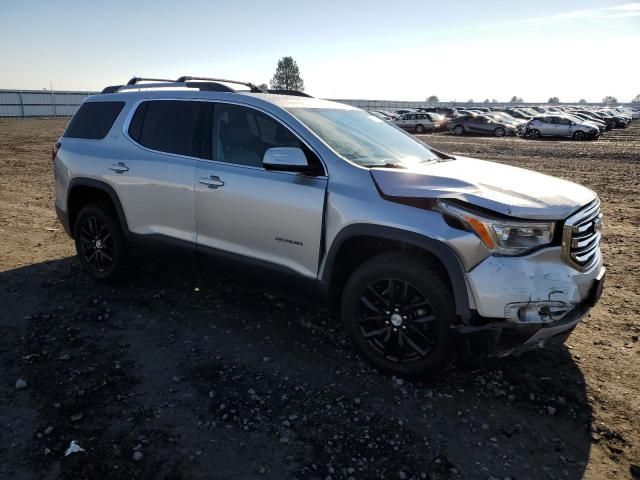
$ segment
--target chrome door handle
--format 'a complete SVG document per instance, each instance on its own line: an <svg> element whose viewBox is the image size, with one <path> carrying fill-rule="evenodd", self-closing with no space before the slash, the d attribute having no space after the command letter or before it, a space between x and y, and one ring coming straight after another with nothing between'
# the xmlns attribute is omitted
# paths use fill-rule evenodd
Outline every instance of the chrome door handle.
<svg viewBox="0 0 640 480"><path fill-rule="evenodd" d="M112 164L107 168L110 170L115 172L116 173L121 174L130 170L129 169L124 163L125 162L116 162L118 163Z"/></svg>
<svg viewBox="0 0 640 480"><path fill-rule="evenodd" d="M207 177L202 177L199 181L200 184L206 185L209 187L207 188L215 189L221 187L225 185L224 181L220 180L221 179L217 176L211 175L213 176Z"/></svg>

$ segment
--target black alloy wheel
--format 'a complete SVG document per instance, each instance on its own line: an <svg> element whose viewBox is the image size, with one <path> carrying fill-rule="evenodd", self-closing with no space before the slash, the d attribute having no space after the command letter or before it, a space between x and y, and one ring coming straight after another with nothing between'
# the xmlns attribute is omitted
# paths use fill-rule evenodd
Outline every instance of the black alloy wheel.
<svg viewBox="0 0 640 480"><path fill-rule="evenodd" d="M446 282L427 260L417 254L406 252L390 252L371 258L358 267L348 280L343 290L340 309L343 325L353 344L364 359L381 371L403 377L418 378L437 376L452 363L456 355L451 327L457 320L452 294Z"/></svg>
<svg viewBox="0 0 640 480"><path fill-rule="evenodd" d="M414 285L404 280L390 278L374 281L368 285L360 298L361 302L360 316L358 322L360 333L371 349L384 358L400 364L409 364L425 358L430 354L437 340L437 326L432 305Z"/></svg>
<svg viewBox="0 0 640 480"><path fill-rule="evenodd" d="M129 259L123 235L116 214L108 204L91 204L84 207L79 213L74 225L74 236L77 254L86 272L94 279L108 281L117 279L125 272L128 265Z"/></svg>

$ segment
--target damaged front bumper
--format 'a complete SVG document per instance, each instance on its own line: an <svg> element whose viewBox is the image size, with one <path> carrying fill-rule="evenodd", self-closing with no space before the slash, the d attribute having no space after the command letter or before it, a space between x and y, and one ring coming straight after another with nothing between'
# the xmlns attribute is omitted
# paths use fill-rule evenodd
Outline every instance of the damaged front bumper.
<svg viewBox="0 0 640 480"><path fill-rule="evenodd" d="M605 273L601 258L586 272L578 272L560 260L560 252L550 249L526 257L514 258L490 258L466 276L475 305L477 314L469 324L455 327L463 355L475 358L518 354L528 350L564 342L580 320L599 300L603 288Z"/></svg>

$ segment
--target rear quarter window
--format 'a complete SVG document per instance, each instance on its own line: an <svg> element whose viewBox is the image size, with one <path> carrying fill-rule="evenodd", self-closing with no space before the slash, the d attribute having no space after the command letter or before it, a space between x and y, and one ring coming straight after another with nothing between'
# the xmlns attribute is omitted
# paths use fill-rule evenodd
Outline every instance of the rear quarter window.
<svg viewBox="0 0 640 480"><path fill-rule="evenodd" d="M85 102L81 106L70 122L64 134L64 137L72 138L95 139L103 139L108 133L117 117L123 108L125 104L124 102L111 102Z"/></svg>

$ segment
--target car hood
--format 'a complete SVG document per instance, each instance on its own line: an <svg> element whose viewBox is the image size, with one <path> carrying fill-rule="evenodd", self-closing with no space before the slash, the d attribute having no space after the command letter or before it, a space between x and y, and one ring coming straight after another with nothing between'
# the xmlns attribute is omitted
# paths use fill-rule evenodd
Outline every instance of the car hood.
<svg viewBox="0 0 640 480"><path fill-rule="evenodd" d="M523 219L561 220L568 217L571 213L595 199L596 195L592 190L574 183L528 170L497 163L463 157L456 157L452 160L433 163L409 169L394 169L372 168L371 174L381 193L387 197L410 198L448 198L457 199L501 214Z"/></svg>

